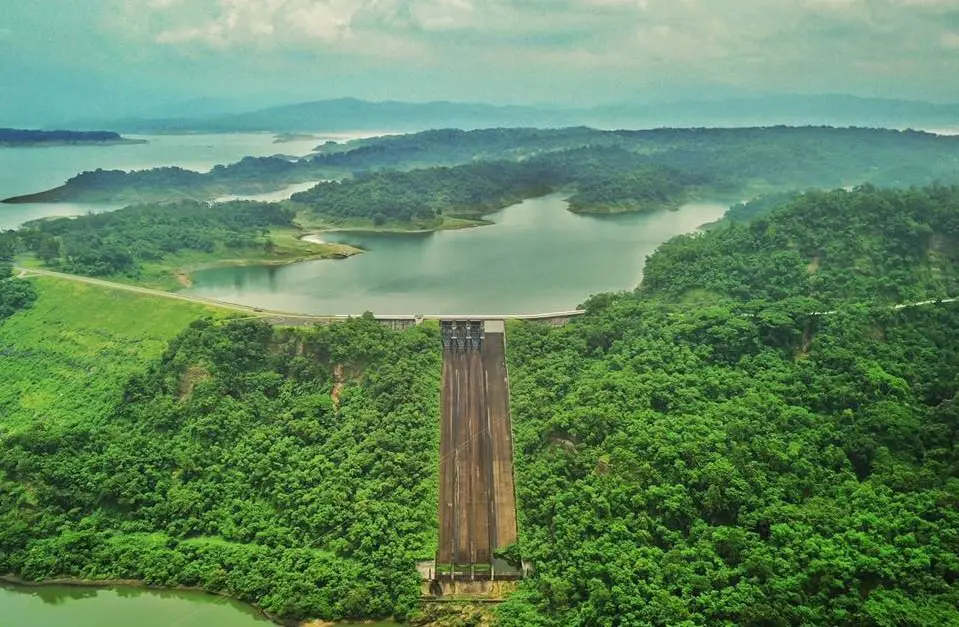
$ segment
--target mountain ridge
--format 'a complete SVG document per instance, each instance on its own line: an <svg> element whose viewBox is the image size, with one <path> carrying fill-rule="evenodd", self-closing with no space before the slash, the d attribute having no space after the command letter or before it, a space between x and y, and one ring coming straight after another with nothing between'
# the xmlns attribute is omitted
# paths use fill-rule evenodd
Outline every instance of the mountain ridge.
<svg viewBox="0 0 959 627"><path fill-rule="evenodd" d="M896 128L929 128L959 132L959 104L859 97L844 94L749 96L711 100L678 100L658 103L620 102L585 108L571 108L444 101L410 102L393 100L373 101L350 97L299 102L254 109L240 113L198 114L173 117L128 116L116 119L78 121L72 125L79 129L109 128L122 132L292 132L296 131L329 132L357 131L408 132L447 127L470 129L497 127L525 127L548 128L583 125L607 128L707 127L797 125L868 126Z"/></svg>

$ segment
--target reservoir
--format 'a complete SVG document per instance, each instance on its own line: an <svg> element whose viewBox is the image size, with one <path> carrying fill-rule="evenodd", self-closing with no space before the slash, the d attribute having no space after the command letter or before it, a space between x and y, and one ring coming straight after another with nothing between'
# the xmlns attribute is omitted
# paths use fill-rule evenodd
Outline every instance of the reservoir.
<svg viewBox="0 0 959 627"><path fill-rule="evenodd" d="M248 606L228 599L199 592L150 590L129 587L95 588L53 585L36 587L0 586L0 627L50 627L56 625L78 627L270 627L273 623ZM386 622L361 623L366 627L398 627L398 623ZM350 627L352 623L340 623L337 627Z"/></svg>
<svg viewBox="0 0 959 627"><path fill-rule="evenodd" d="M0 147L0 199L43 191L60 185L80 172L100 169L138 170L164 166L176 166L203 172L209 171L214 165L234 163L246 156L268 156L275 155L304 156L310 154L316 146L330 139L342 141L353 137L347 135L274 143L274 135L267 133L234 133L230 134L148 135L128 135L128 139L145 139L147 144L127 144L98 146ZM15 228L24 222L50 216L70 216L116 209L122 206L116 204L37 203L20 205L0 205L0 229Z"/></svg>
<svg viewBox="0 0 959 627"><path fill-rule="evenodd" d="M488 217L494 224L477 228L416 234L330 232L320 235L326 241L353 244L368 252L343 260L321 260L282 266L228 267L193 272L194 285L183 293L269 309L314 314L360 314L368 310L378 314L514 314L571 310L592 294L632 289L640 282L645 259L664 241L722 217L728 204L699 202L686 204L677 211L605 216L584 216L570 213L562 195L550 195L516 204Z"/></svg>

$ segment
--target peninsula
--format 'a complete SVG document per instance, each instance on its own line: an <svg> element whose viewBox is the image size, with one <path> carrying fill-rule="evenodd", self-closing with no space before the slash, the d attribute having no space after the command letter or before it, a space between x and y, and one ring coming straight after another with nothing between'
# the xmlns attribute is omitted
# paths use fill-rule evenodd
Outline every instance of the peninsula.
<svg viewBox="0 0 959 627"><path fill-rule="evenodd" d="M147 140L126 138L117 133L108 131L93 131L85 132L61 130L46 131L42 130L31 130L7 128L0 128L0 147L25 147L48 146L81 145L107 145L146 144Z"/></svg>

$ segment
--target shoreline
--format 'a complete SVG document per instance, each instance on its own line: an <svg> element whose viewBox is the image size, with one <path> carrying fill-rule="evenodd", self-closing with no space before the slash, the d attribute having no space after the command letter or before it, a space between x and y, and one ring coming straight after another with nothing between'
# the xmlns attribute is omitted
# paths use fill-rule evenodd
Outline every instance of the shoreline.
<svg viewBox="0 0 959 627"><path fill-rule="evenodd" d="M421 228L407 228L364 226L309 225L305 228L311 232L299 239L313 243L331 244L330 242L310 240L306 237L319 237L324 233L338 233L377 234L400 235L428 234L443 231L452 231L493 225L494 221L483 218L457 218L455 222L444 223L435 227Z"/></svg>
<svg viewBox="0 0 959 627"><path fill-rule="evenodd" d="M280 618L264 610L254 603L243 601L223 592L214 591L198 586L188 586L184 585L168 586L149 584L142 580L132 579L88 580L69 577L34 581L25 580L13 574L0 574L0 587L39 588L56 586L95 589L105 589L128 588L140 590L162 592L187 592L207 595L214 597L226 599L251 610L255 614L281 627L336 627L342 625L358 625L383 621L395 622L398 626L402 624L393 618L383 619L361 619L336 621L314 618L300 620Z"/></svg>
<svg viewBox="0 0 959 627"><path fill-rule="evenodd" d="M295 257L287 259L272 259L268 258L256 259L223 259L194 265L170 267L169 272L180 285L177 289L158 288L166 291L175 292L192 287L193 283L192 273L211 269L237 267L279 267L303 262L327 260L333 261L346 259L367 252L361 249L347 245L326 244L324 241L323 245L340 246L345 250L333 254L319 253ZM149 287L148 283L134 281L129 284Z"/></svg>
<svg viewBox="0 0 959 627"><path fill-rule="evenodd" d="M74 147L82 146L105 147L124 145L139 145L148 144L150 141L143 139L119 139L121 140L99 141L58 141L18 142L0 142L0 148L19 148Z"/></svg>

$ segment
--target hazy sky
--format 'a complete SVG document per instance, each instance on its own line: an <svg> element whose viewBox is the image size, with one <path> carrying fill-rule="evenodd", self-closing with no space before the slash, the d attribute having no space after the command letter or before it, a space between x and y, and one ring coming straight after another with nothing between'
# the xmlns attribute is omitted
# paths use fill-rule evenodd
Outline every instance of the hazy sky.
<svg viewBox="0 0 959 627"><path fill-rule="evenodd" d="M245 98L252 105L343 96L417 101L435 99L513 103L587 104L618 101L716 97L737 93L844 93L940 101L959 101L959 0L49 0L0 0L0 123L130 112L196 97Z"/></svg>

